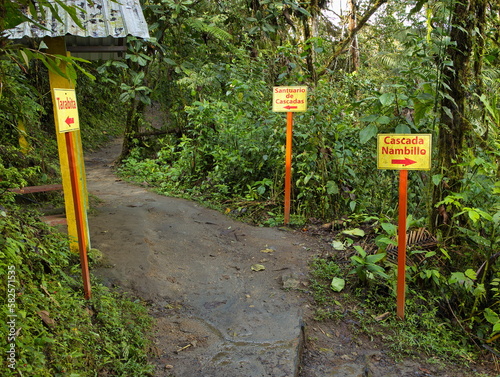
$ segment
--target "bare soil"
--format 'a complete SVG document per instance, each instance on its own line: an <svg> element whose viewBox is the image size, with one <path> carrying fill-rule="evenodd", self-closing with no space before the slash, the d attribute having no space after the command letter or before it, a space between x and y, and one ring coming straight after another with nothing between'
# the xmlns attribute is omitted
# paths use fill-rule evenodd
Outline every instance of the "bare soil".
<svg viewBox="0 0 500 377"><path fill-rule="evenodd" d="M142 186L125 183L115 175L114 161L120 152L120 141L116 140L108 146L86 157L89 193L93 196L94 210L89 220L92 246L101 250L105 257L103 265L94 271L106 284L133 292L149 305L151 314L156 320L151 358L156 367L155 376L199 376L234 377L239 376L356 377L361 376L384 377L471 377L480 372L493 376L499 374L493 369L491 360L475 360L469 367L432 363L427 356L415 354L413 358L405 357L397 361L382 340L365 335L355 317L347 315L336 321L314 321L315 305L309 292L308 262L314 257L332 252L327 233L287 230L252 227L196 203L158 195L148 190L146 182ZM346 312L359 310L355 304L350 304ZM251 268L258 265L265 266L261 272Z"/></svg>

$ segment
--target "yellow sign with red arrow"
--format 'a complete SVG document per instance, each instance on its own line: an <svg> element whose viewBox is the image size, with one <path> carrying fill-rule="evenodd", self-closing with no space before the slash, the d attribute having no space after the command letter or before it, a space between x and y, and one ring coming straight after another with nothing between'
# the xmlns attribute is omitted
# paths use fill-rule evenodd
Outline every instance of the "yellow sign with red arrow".
<svg viewBox="0 0 500 377"><path fill-rule="evenodd" d="M273 105L272 112L303 112L307 110L307 86L278 86L273 88Z"/></svg>
<svg viewBox="0 0 500 377"><path fill-rule="evenodd" d="M78 130L79 128L79 120L75 89L55 89L53 89L54 93L54 109L57 129L59 133L63 133Z"/></svg>
<svg viewBox="0 0 500 377"><path fill-rule="evenodd" d="M413 170L430 170L431 166L432 138L432 134L378 134L377 153L377 165L378 169Z"/></svg>

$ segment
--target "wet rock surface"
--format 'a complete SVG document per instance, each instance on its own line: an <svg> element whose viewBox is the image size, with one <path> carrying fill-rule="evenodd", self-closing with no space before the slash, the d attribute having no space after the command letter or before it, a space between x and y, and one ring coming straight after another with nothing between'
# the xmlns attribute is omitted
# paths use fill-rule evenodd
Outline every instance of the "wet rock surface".
<svg viewBox="0 0 500 377"><path fill-rule="evenodd" d="M104 255L107 265L94 271L104 282L132 291L151 304L151 312L156 319L155 360L158 376L165 376L167 371L177 376L298 376L303 341L303 298L283 286L281 275L286 272L293 276L295 287L308 278L305 274L309 252L304 247L302 237L293 233L267 228L259 228L236 222L217 212L185 200L161 196L117 179L110 167L115 153L109 151L111 160L105 164L102 157L87 160L88 191L102 201L89 219L92 247L100 249Z"/></svg>

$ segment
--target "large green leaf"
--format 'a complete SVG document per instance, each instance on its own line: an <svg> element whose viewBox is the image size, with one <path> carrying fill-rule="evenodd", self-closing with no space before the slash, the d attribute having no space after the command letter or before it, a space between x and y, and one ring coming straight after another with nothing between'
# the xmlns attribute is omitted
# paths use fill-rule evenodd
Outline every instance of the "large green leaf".
<svg viewBox="0 0 500 377"><path fill-rule="evenodd" d="M410 128L407 124L399 124L395 129L395 133L402 134L407 134L411 133L411 129Z"/></svg>
<svg viewBox="0 0 500 377"><path fill-rule="evenodd" d="M326 184L327 194L330 195L334 195L339 193L339 188L336 182L329 180Z"/></svg>
<svg viewBox="0 0 500 377"><path fill-rule="evenodd" d="M494 325L498 323L500 320L498 314L491 309L489 308L485 308L484 312L484 316L486 320L490 323Z"/></svg>
<svg viewBox="0 0 500 377"><path fill-rule="evenodd" d="M377 135L378 131L378 127L374 124L370 124L359 132L360 142L362 144L364 144Z"/></svg>
<svg viewBox="0 0 500 377"><path fill-rule="evenodd" d="M343 234L355 236L362 237L366 236L365 235L365 231L359 228L353 228L355 229L351 229L342 231Z"/></svg>
<svg viewBox="0 0 500 377"><path fill-rule="evenodd" d="M389 124L391 122L391 118L387 116L383 115L376 119L376 123L386 125L384 124Z"/></svg>
<svg viewBox="0 0 500 377"><path fill-rule="evenodd" d="M333 291L338 292L342 291L344 289L345 285L345 281L344 279L335 277L335 278L332 279L330 286Z"/></svg>
<svg viewBox="0 0 500 377"><path fill-rule="evenodd" d="M394 102L395 98L395 97L394 93L383 93L379 98L380 103L384 106L388 106L392 104Z"/></svg>
<svg viewBox="0 0 500 377"><path fill-rule="evenodd" d="M372 263L374 264L382 260L386 255L385 253L380 253L378 254L368 255L366 259L368 263Z"/></svg>
<svg viewBox="0 0 500 377"><path fill-rule="evenodd" d="M6 11L6 15L4 19L5 21L5 29L9 29L13 28L18 25L27 20L26 16L22 13L18 7L14 6L15 3L10 1L6 1L5 4Z"/></svg>

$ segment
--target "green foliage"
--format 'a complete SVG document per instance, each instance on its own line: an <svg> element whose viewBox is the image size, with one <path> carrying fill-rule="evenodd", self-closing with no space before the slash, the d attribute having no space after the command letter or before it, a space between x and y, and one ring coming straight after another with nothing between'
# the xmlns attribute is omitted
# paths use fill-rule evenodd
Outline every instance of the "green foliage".
<svg viewBox="0 0 500 377"><path fill-rule="evenodd" d="M39 177L40 170L40 166L20 166L19 162L23 160L24 156L17 148L1 147L0 150L0 175L2 178L0 181L0 186L1 190L0 195L2 202L12 202L15 196L6 190L12 188L28 186L28 181L32 182ZM17 162L19 167L13 166L12 162ZM17 157L15 161L11 161L13 156Z"/></svg>
<svg viewBox="0 0 500 377"><path fill-rule="evenodd" d="M377 278L389 279L389 276L385 272L384 268L376 263L381 261L385 258L386 254L385 253L381 253L369 255L361 246L355 245L354 248L357 251L358 255L353 255L351 258L352 264L354 265L354 269L349 274L356 274L360 280L361 284L367 284L370 280L374 280Z"/></svg>
<svg viewBox="0 0 500 377"><path fill-rule="evenodd" d="M358 254L351 258L351 266L339 267L343 265L330 258L315 258L311 264L311 292L318 306L315 319L320 320L346 318L354 317L365 334L379 337L394 353L395 357L400 358L406 355L425 354L432 358L435 362L452 361L456 363L466 363L475 359L481 349L474 347L474 342L455 322L459 313L450 316L446 313L449 307L447 291L447 287L458 284L464 291L461 300L468 296L473 297L483 296L484 292L480 292L471 277L475 278L471 271L453 274L449 283L441 278L438 287L439 294L430 292L429 288L415 287L418 276L411 273L407 275L408 291L405 308L405 320L401 321L396 315L396 300L394 294L388 294L388 287L392 282L378 263L381 254L367 255L358 248ZM368 275L378 276L379 283L366 284L356 288L356 281L345 279L347 293L341 296L331 287L333 281L347 277L352 266L362 271L360 281L369 281ZM487 309L482 327L494 339L499 326L498 317L493 309ZM470 307L470 303L464 303L464 306ZM466 285L462 285L459 281L464 281ZM458 300L458 296L452 300ZM350 310L351 305L355 308Z"/></svg>
<svg viewBox="0 0 500 377"><path fill-rule="evenodd" d="M351 299L347 295L357 296L366 315L358 314L365 331L373 335L381 335L398 354L411 354L415 348L430 355L435 355L438 359L473 360L475 355L483 351L482 343L497 353L496 340L500 337L499 302L498 287L500 283L498 252L490 242L474 237L478 242L474 250L461 246L436 245L432 250L419 249L418 243L409 246L407 254L406 279L407 292L404 326L393 315L382 321L383 313L395 313L396 308L395 289L396 266L386 250L394 244L397 228L385 218L371 217L371 226L360 230L351 220L348 230L337 229L335 239L331 244L335 254L327 258L317 258L311 265L311 292L319 308L316 319L339 318L341 312L345 315ZM341 279L347 283L341 290L347 293L342 298L332 292L332 281L336 288ZM483 221L482 229L490 227L486 222L492 220L492 216L482 216L479 221ZM371 245L374 240L379 250L371 248L369 252L359 245ZM412 226L419 223L410 217L407 222ZM347 255L351 255L349 264L341 263ZM332 273L329 266L336 266Z"/></svg>
<svg viewBox="0 0 500 377"><path fill-rule="evenodd" d="M19 196L9 191L9 189L30 186L42 185L51 183L57 180L58 174L57 170L52 164L50 160L46 160L43 155L41 156L32 149L26 154L22 153L20 148L8 145L0 146L0 203L5 204L11 204L22 199L27 202L38 204L42 201L56 200L60 197L58 193L47 193L38 195L36 199L27 194Z"/></svg>
<svg viewBox="0 0 500 377"><path fill-rule="evenodd" d="M121 93L120 88L113 80L115 77L116 69L112 72L99 70L100 62L89 64L84 65L86 71L92 73L95 77L95 81L84 75L78 76L77 85L77 94L82 144L85 150L89 150L97 148L101 146L112 138L122 135L124 130L124 124L126 115L118 104L118 100Z"/></svg>
<svg viewBox="0 0 500 377"><path fill-rule="evenodd" d="M22 213L12 208L5 208L0 211L0 275L4 277L0 286L0 296L5 303L2 307L2 317L7 320L2 321L0 346L3 350L15 348L14 368L9 367L7 363L2 363L1 372L4 376L16 375L45 376L92 376L105 374L126 376L137 375L147 375L152 369L147 362L146 349L148 345L146 334L151 325L146 309L141 305L121 296L96 282L92 282L93 294L92 299L87 301L83 298L81 276L77 255L70 252L67 238L37 220L37 213Z"/></svg>
<svg viewBox="0 0 500 377"><path fill-rule="evenodd" d="M77 8L69 6L62 0L49 1L43 0L38 1L36 4L26 0L21 0L17 1L5 1L5 22L2 20L1 26L6 29L12 28L26 21L42 28L46 25L41 20L45 20L47 16L47 13L51 13L59 22L64 22L61 17L61 8L68 14L72 21L76 23L78 26L83 27L77 15ZM39 15L40 20L36 17L32 15Z"/></svg>
<svg viewBox="0 0 500 377"><path fill-rule="evenodd" d="M333 301L331 292L336 290L331 288L332 280L339 278L342 272L339 266L334 260L330 260L319 258L315 258L310 262L311 280L311 288L314 298L319 305L327 303L331 300Z"/></svg>
<svg viewBox="0 0 500 377"><path fill-rule="evenodd" d="M401 321L395 314L395 308L394 297L386 297L370 293L365 297L363 308L366 312L362 314L358 311L357 316L358 320L362 321L364 330L373 336L379 336L393 352L397 360L407 355L423 354L427 356L431 362L437 363L450 362L465 365L476 360L478 351L467 340L466 334L456 330L456 326L451 319L441 318L440 312L439 298L424 299L420 296L406 301L405 310L405 320ZM386 320L380 320L378 316L383 313L389 313Z"/></svg>
<svg viewBox="0 0 500 377"><path fill-rule="evenodd" d="M27 126L28 133L24 135L30 142L37 139L38 133L31 133L32 129L36 129L39 125L39 118L46 111L37 101L36 91L27 79L21 75L21 71L19 67L8 60L0 59L0 77L1 81L0 100L0 126L2 130L0 134L0 143L3 145L17 143L22 131L18 128L19 122L24 122Z"/></svg>

